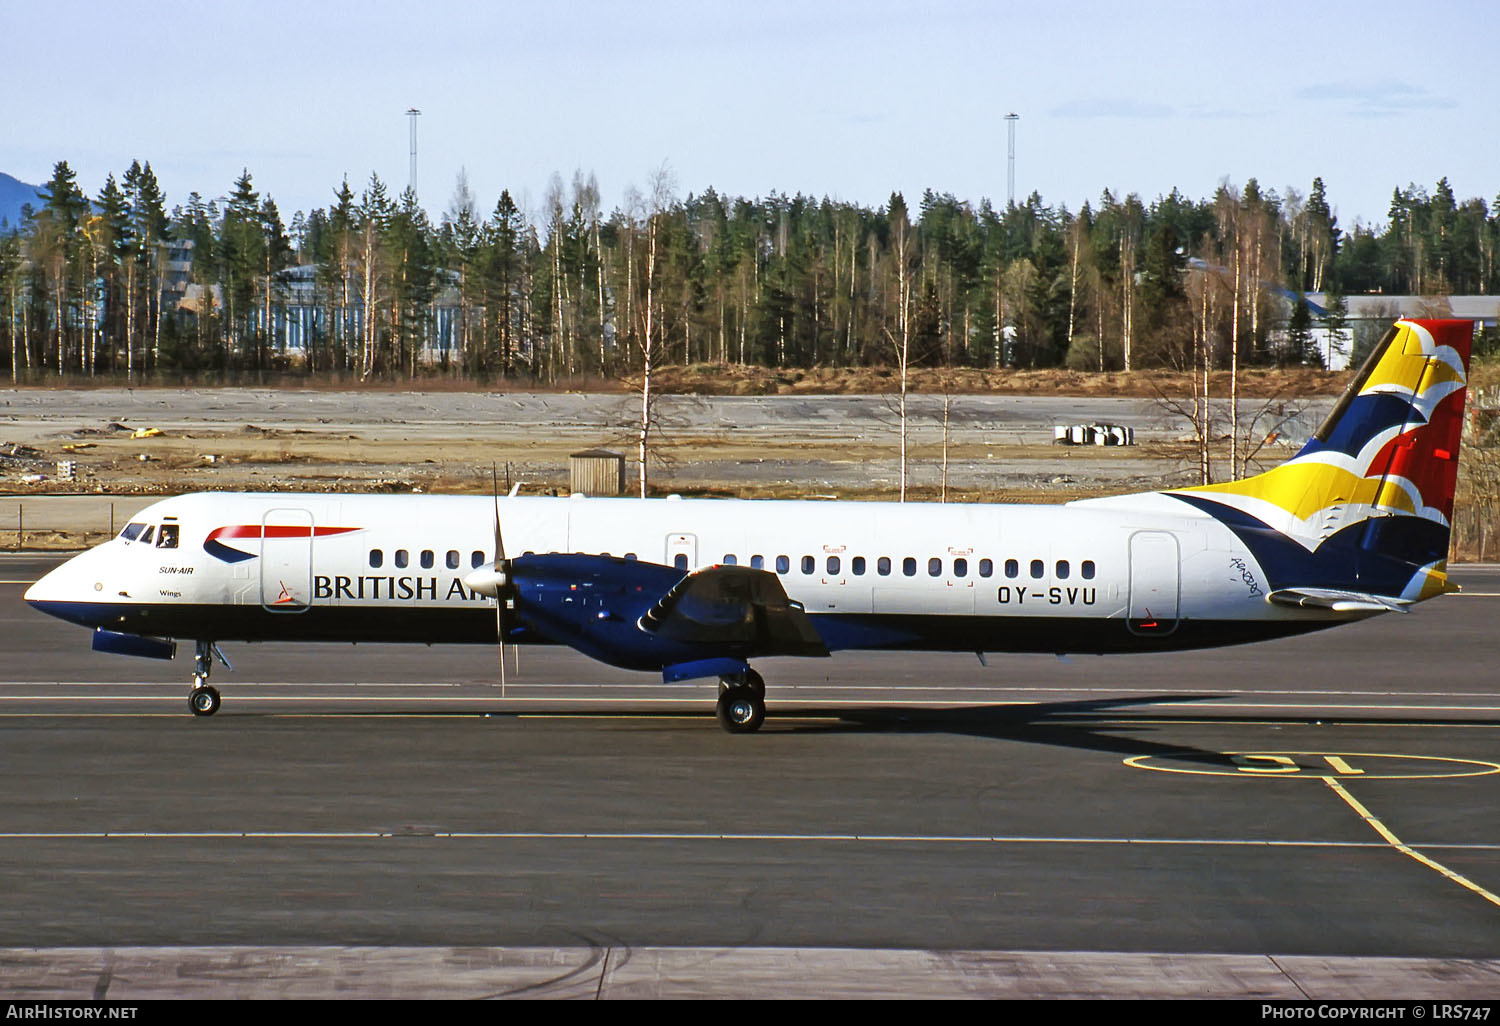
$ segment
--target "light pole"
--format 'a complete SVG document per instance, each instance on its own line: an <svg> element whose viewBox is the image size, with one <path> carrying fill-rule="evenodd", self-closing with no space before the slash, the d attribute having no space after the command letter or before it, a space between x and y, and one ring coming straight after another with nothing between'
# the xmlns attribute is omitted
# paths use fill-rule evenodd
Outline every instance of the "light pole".
<svg viewBox="0 0 1500 1026"><path fill-rule="evenodd" d="M409 155L410 159L409 176L409 187L415 197L417 186L417 119L422 112L413 106L406 111L409 120L410 130L410 140Z"/></svg>
<svg viewBox="0 0 1500 1026"><path fill-rule="evenodd" d="M1007 121L1008 137L1008 205L1014 207L1015 195L1015 137L1016 123L1019 118L1018 114L1013 112L1008 114L1003 118Z"/></svg>

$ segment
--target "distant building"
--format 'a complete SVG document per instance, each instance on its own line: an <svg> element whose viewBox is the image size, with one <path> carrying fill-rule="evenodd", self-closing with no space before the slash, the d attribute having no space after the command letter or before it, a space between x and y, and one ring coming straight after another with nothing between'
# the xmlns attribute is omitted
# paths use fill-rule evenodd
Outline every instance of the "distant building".
<svg viewBox="0 0 1500 1026"><path fill-rule="evenodd" d="M276 349L294 357L304 355L314 340L332 338L333 321L340 316L340 311L320 290L318 279L322 266L311 264L291 267L278 273L271 311L273 322L270 333ZM460 347L460 305L455 274L440 272L448 279L435 295L426 312L420 361L438 362L457 353ZM344 337L356 339L363 330L365 310L356 291L342 312ZM264 312L257 310L255 327L263 329Z"/></svg>
<svg viewBox="0 0 1500 1026"><path fill-rule="evenodd" d="M267 328L265 307L259 303L251 315L253 329L267 332L272 349L294 359L303 358L314 341L332 339L336 320L342 317L344 338L359 338L364 325L364 306L352 289L349 304L341 309L319 290L320 264L292 266L276 274L270 311L271 324ZM224 308L220 285L206 286L192 282L193 242L188 238L167 243L167 267L162 296L164 307L197 316L209 302L215 310ZM460 347L460 306L455 275L443 271L446 281L426 310L420 362L440 362L455 355Z"/></svg>
<svg viewBox="0 0 1500 1026"><path fill-rule="evenodd" d="M1377 338L1393 320L1414 317L1472 319L1481 327L1494 327L1500 323L1500 296L1478 295L1423 296L1376 294L1349 295L1344 297L1346 311L1344 331L1336 333L1327 326L1329 297L1325 292L1299 293L1274 282L1262 280L1261 289L1279 302L1281 316L1288 320L1299 298L1306 302L1312 317L1311 336L1325 367L1331 370L1347 369L1357 341L1373 333ZM1230 269L1193 257L1186 260L1185 273L1189 275L1208 273L1228 277ZM1268 331L1268 342L1273 348L1284 342L1287 327L1284 323Z"/></svg>
<svg viewBox="0 0 1500 1026"><path fill-rule="evenodd" d="M1492 328L1500 323L1500 296L1478 295L1423 296L1382 294L1365 294L1344 296L1347 330L1345 339L1335 341L1324 323L1327 313L1328 294L1319 292L1304 294L1314 318L1314 337L1324 355L1325 367L1335 370L1348 368L1350 361L1352 338L1367 333L1383 334L1390 322L1400 318L1453 318L1474 320L1479 327Z"/></svg>
<svg viewBox="0 0 1500 1026"><path fill-rule="evenodd" d="M1472 319L1487 328L1500 324L1500 296L1477 295L1422 296L1375 294L1345 296L1347 318L1350 322L1361 320L1392 320L1403 317ZM1327 293L1307 293L1306 298L1315 318L1326 316Z"/></svg>

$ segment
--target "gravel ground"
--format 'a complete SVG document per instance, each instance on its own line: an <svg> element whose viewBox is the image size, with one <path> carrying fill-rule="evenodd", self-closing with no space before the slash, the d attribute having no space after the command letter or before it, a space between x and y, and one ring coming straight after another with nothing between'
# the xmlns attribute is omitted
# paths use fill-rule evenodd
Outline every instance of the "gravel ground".
<svg viewBox="0 0 1500 1026"><path fill-rule="evenodd" d="M156 495L198 490L489 491L493 466L505 481L525 480L527 489L567 491L567 455L601 445L626 454L627 488L634 485L638 399L623 394L275 391L266 389L111 389L88 390L0 389L0 547L14 547L18 525L39 545L53 533L57 544L76 544L82 533L105 535L112 503L117 521ZM654 490L748 496L894 497L899 484L899 419L892 396L661 397L650 473ZM953 397L947 414L948 481L950 498L991 501L1049 501L1191 483L1194 463L1186 421L1174 419L1152 400L967 394ZM942 485L944 437L942 398L916 395L908 400L909 482L918 498L937 498ZM1109 423L1133 428L1137 445L1129 447L1069 447L1052 444L1054 424ZM1333 400L1303 400L1302 416L1280 432L1289 441L1307 436ZM75 480L60 480L58 463L76 461ZM1272 463L1287 454L1284 446L1272 445ZM1262 405L1243 403L1242 419Z"/></svg>

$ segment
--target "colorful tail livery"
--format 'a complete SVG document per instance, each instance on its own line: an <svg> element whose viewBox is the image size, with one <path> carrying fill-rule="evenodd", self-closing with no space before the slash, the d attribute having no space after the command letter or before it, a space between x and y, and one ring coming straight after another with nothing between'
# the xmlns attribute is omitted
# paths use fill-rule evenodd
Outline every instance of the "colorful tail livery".
<svg viewBox="0 0 1500 1026"><path fill-rule="evenodd" d="M1446 567L1473 326L1468 320L1398 321L1371 353L1325 422L1294 458L1266 473L1235 482L1169 492L1217 518L1242 539L1271 579L1273 602L1348 610L1396 609L1454 588L1447 582Z"/></svg>

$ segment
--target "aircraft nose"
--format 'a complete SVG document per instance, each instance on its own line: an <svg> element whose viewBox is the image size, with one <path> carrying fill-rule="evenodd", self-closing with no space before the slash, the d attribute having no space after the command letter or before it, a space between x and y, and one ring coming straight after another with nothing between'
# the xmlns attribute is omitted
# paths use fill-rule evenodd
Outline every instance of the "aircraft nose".
<svg viewBox="0 0 1500 1026"><path fill-rule="evenodd" d="M58 577L63 567L59 566L50 571L31 584L23 594L23 600L34 607L39 607L41 603L56 599L58 592Z"/></svg>
<svg viewBox="0 0 1500 1026"><path fill-rule="evenodd" d="M69 560L38 579L23 594L23 599L36 610L78 623L78 610L88 603L97 601L95 582L89 580L88 567L78 565L85 560L80 556Z"/></svg>

